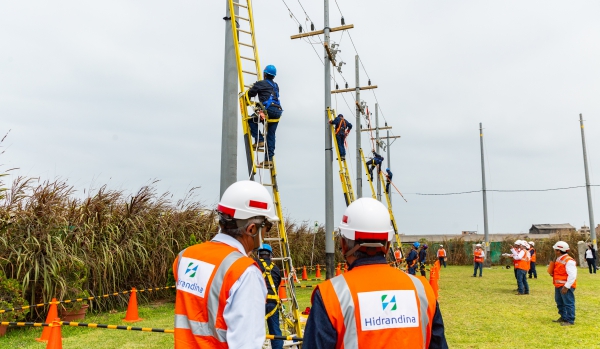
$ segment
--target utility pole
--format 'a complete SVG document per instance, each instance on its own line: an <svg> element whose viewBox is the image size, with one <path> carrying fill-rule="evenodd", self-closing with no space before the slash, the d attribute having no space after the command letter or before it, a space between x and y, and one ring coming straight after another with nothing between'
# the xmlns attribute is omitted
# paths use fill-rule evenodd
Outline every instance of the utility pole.
<svg viewBox="0 0 600 349"><path fill-rule="evenodd" d="M589 177L586 146L584 129L584 125L582 117L582 114L580 114L580 122L582 141L584 162L586 185L587 196L589 216L590 226L590 237L592 241L595 250L597 250L597 245L596 228L594 219L592 197L591 190L591 186Z"/></svg>
<svg viewBox="0 0 600 349"><path fill-rule="evenodd" d="M391 159L390 139L389 130L388 128L386 132L387 148L387 168L389 168L391 172ZM392 200L391 189L389 190L391 191L386 194L388 195L390 204L392 203ZM388 126L387 122L385 122L385 126L387 127Z"/></svg>
<svg viewBox="0 0 600 349"><path fill-rule="evenodd" d="M237 181L237 141L238 103L237 99L238 93L238 79L236 65L237 65L231 24L229 20L235 20L235 16L239 14L239 7L234 5L234 17L230 13L229 6L226 0L225 30L224 80L223 95L222 128L221 151L220 184L220 198L230 185ZM237 4L239 0L232 0Z"/></svg>
<svg viewBox="0 0 600 349"><path fill-rule="evenodd" d="M375 110L376 132L376 151L379 155L380 151L380 144L379 129L378 112L379 108L377 102L375 105ZM376 173L377 181L377 200L381 201L381 184L380 177L379 173ZM375 171L379 170L381 165L379 165L374 169Z"/></svg>
<svg viewBox="0 0 600 349"><path fill-rule="evenodd" d="M481 158L482 180L483 205L484 217L484 235L486 256L485 261L485 266L488 267L491 265L489 240L488 227L487 202L486 183L485 176L484 153L483 134L482 127L482 123L480 123L480 140Z"/></svg>
<svg viewBox="0 0 600 349"><path fill-rule="evenodd" d="M356 102L356 132L356 188L357 198L362 198L362 166L360 165L362 161L360 154L361 142L361 134L360 130L361 124L360 116L361 112L360 100L359 69L359 57L357 54L355 57L355 64L356 96L355 100Z"/></svg>
<svg viewBox="0 0 600 349"><path fill-rule="evenodd" d="M333 238L334 228L334 213L333 209L334 205L333 192L333 150L331 129L328 120L327 110L331 105L331 71L330 53L328 50L330 43L329 12L329 0L324 0L324 33L325 56L324 65L325 99L325 106L324 111L326 115L324 119L325 141L325 211L326 215L325 224L326 279L331 279L334 275L334 264L335 246Z"/></svg>

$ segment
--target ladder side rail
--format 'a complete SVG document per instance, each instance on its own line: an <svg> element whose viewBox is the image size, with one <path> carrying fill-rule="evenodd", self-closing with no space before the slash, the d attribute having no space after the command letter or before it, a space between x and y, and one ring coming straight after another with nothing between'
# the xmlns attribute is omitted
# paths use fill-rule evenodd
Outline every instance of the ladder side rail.
<svg viewBox="0 0 600 349"><path fill-rule="evenodd" d="M340 181L341 181L344 198L347 207L353 201L350 196L348 189L348 184L344 172L344 168L339 149L339 145L337 141L335 130L335 125L330 124L330 128L335 149L336 151L339 168ZM332 122L334 119L333 115L335 115L335 111L327 107L327 113L329 121Z"/></svg>
<svg viewBox="0 0 600 349"><path fill-rule="evenodd" d="M229 0L230 16L231 17L230 21L232 26L232 33L234 42L234 46L236 55L236 59L238 75L239 82L240 86L240 90L243 91L244 89L244 81L242 69L241 57L239 41L238 34L239 36L239 31L237 25L237 20L235 16L233 0Z"/></svg>
<svg viewBox="0 0 600 349"><path fill-rule="evenodd" d="M248 171L249 177L250 175L250 180L254 180L254 176L257 174L256 164L254 160L255 152L252 146L253 142L250 128L248 123L250 118L247 111L249 100L246 92L243 92L240 97L240 108L242 115L242 128L244 136L244 141L246 152L246 156Z"/></svg>
<svg viewBox="0 0 600 349"><path fill-rule="evenodd" d="M260 64L257 45L256 40L254 26L254 20L251 0L247 0L248 10L248 15L250 27L252 35L251 36L254 56L257 75L257 80L262 80L262 72L260 68Z"/></svg>
<svg viewBox="0 0 600 349"><path fill-rule="evenodd" d="M366 163L366 161L362 148L359 149L361 156L363 165L365 169L365 173L367 177L368 181L370 185L371 190L373 199L377 199L375 190L370 176L369 175L369 171L368 166Z"/></svg>
<svg viewBox="0 0 600 349"><path fill-rule="evenodd" d="M350 172L348 168L347 162L345 159L343 162L345 177L348 188L348 193L350 198L350 202L354 202L356 199L356 197L352 186L352 182Z"/></svg>

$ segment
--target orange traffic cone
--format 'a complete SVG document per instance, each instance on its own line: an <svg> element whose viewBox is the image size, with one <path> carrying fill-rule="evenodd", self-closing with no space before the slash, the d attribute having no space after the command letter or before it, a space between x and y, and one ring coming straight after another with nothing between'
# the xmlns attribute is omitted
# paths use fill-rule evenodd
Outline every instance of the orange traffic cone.
<svg viewBox="0 0 600 349"><path fill-rule="evenodd" d="M335 276L337 276L341 274L341 270L340 265L339 263L338 266L336 268L335 272Z"/></svg>
<svg viewBox="0 0 600 349"><path fill-rule="evenodd" d="M344 273L348 272L348 268L347 263L344 263Z"/></svg>
<svg viewBox="0 0 600 349"><path fill-rule="evenodd" d="M303 267L302 275L302 279L303 281L307 281L308 279L307 273L306 266Z"/></svg>
<svg viewBox="0 0 600 349"><path fill-rule="evenodd" d="M279 287L278 294L280 301L287 301L286 282L284 278L282 283L281 283Z"/></svg>
<svg viewBox="0 0 600 349"><path fill-rule="evenodd" d="M45 323L50 323L55 320L54 319L58 318L57 306L57 302L56 298L52 298L52 300L49 308ZM52 328L53 327L48 326L44 327L42 333L41 337L36 339L36 341L43 342L48 342L49 339L51 334Z"/></svg>
<svg viewBox="0 0 600 349"><path fill-rule="evenodd" d="M321 274L320 265L318 264L316 269L316 273L315 277L318 278L322 277L321 276Z"/></svg>
<svg viewBox="0 0 600 349"><path fill-rule="evenodd" d="M51 332L46 349L62 349L62 344L61 325L60 320L59 318L55 318L51 324Z"/></svg>
<svg viewBox="0 0 600 349"><path fill-rule="evenodd" d="M127 309L126 316L123 320L126 322L136 322L141 321L144 319L139 318L138 311L137 296L137 292L135 288L131 288L133 289L130 292L130 296Z"/></svg>

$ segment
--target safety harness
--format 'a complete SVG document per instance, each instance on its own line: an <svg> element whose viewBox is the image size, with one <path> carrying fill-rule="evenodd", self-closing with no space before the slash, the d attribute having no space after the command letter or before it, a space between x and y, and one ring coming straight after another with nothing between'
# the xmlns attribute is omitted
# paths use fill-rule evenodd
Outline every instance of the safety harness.
<svg viewBox="0 0 600 349"><path fill-rule="evenodd" d="M273 104L277 105L277 106L281 107L279 99L279 93L278 84L274 83L267 79L265 79L266 82L270 84L273 88L273 92L271 92L271 93L268 100L263 103L265 108L266 109L267 109Z"/></svg>
<svg viewBox="0 0 600 349"><path fill-rule="evenodd" d="M335 132L336 135L338 135L340 131L345 132L346 128L346 123L345 119L341 119Z"/></svg>
<svg viewBox="0 0 600 349"><path fill-rule="evenodd" d="M275 265L272 260L268 266L264 259L259 259L264 269L263 278L266 278L268 281L268 285L271 291L267 295L267 299L276 300L277 304L267 315L266 313L265 319L268 319L270 317L280 308L281 304L271 273Z"/></svg>

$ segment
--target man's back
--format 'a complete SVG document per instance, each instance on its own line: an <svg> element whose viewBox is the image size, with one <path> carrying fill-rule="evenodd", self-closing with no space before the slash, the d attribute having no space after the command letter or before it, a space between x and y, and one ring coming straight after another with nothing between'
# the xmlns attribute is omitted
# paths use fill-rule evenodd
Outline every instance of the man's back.
<svg viewBox="0 0 600 349"><path fill-rule="evenodd" d="M259 101L262 103L266 102L271 96L273 93L274 97L274 100L278 101L278 96L277 96L279 88L276 82L267 79L255 82L248 92L249 97L253 97L258 95ZM277 93L275 93L275 88L277 89Z"/></svg>

